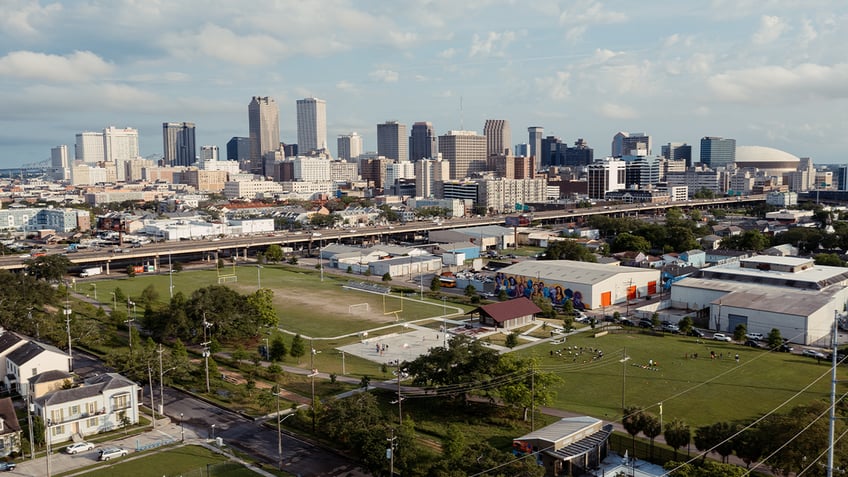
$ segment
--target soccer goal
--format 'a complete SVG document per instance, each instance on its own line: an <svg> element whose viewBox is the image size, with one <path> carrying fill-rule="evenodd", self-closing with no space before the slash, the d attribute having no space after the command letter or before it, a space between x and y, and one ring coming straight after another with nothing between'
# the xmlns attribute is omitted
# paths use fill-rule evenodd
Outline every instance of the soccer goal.
<svg viewBox="0 0 848 477"><path fill-rule="evenodd" d="M349 305L349 315L360 315L364 313L370 313L370 307L369 303L361 303L359 304L353 304Z"/></svg>
<svg viewBox="0 0 848 477"><path fill-rule="evenodd" d="M218 284L232 283L236 283L238 278L237 275L219 275L218 278Z"/></svg>
<svg viewBox="0 0 848 477"><path fill-rule="evenodd" d="M399 292L397 296L391 294L391 292L383 294L383 311L384 315L389 315L394 314L397 318L399 313L403 312L403 308L404 300L402 294Z"/></svg>

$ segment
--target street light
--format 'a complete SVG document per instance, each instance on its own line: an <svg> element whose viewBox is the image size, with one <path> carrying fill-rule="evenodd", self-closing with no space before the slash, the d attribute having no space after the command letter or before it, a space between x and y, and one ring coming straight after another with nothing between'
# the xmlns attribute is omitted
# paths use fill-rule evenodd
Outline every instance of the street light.
<svg viewBox="0 0 848 477"><path fill-rule="evenodd" d="M210 440L214 441L215 439L215 429L216 425L214 424L212 424L211 427L211 435L212 439Z"/></svg>
<svg viewBox="0 0 848 477"><path fill-rule="evenodd" d="M184 415L181 411L180 416L180 420L181 438L181 442L184 442L185 438L184 437L184 426L183 419Z"/></svg>
<svg viewBox="0 0 848 477"><path fill-rule="evenodd" d="M263 267L261 265L257 265L257 274L258 288L261 289L261 271Z"/></svg>
<svg viewBox="0 0 848 477"><path fill-rule="evenodd" d="M168 253L169 265L169 294L170 298L173 298L173 287L174 289L173 282L173 269L171 259L171 253L170 249Z"/></svg>

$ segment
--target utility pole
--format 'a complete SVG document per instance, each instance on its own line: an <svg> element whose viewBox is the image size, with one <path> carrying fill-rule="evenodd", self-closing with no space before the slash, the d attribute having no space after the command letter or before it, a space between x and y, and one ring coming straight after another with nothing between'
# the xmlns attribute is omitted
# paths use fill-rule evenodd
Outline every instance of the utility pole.
<svg viewBox="0 0 848 477"><path fill-rule="evenodd" d="M69 304L69 297L68 286L66 282L66 309L65 307L64 312L66 323L68 344L69 362L69 367L70 371L73 371L73 365L72 342L70 324L70 320L72 311Z"/></svg>
<svg viewBox="0 0 848 477"><path fill-rule="evenodd" d="M535 431L535 361L531 365L531 432Z"/></svg>
<svg viewBox="0 0 848 477"><path fill-rule="evenodd" d="M208 361L210 353L210 348L209 346L211 342L207 340L207 328L212 325L206 321L206 314L204 310L203 315L203 324L204 341L200 344L203 348L203 354L205 365L206 393L210 393L209 368Z"/></svg>
<svg viewBox="0 0 848 477"><path fill-rule="evenodd" d="M832 367L832 375L830 399L830 414L829 433L826 476L832 477L834 468L834 455L836 415L835 413L836 403L837 371L838 331L838 311L835 310L831 341Z"/></svg>
<svg viewBox="0 0 848 477"><path fill-rule="evenodd" d="M622 361L621 359L622 365L622 379L621 400L621 404L622 410L625 409L625 400L626 378L626 363L627 359L626 350L626 346L623 350Z"/></svg>
<svg viewBox="0 0 848 477"><path fill-rule="evenodd" d="M150 393L151 404L152 420L152 425L155 430L156 427L156 412L154 399L155 393L153 388L152 379L152 367L148 359L148 370Z"/></svg>
<svg viewBox="0 0 848 477"><path fill-rule="evenodd" d="M403 398L401 395L401 372L400 363L399 359L396 360L397 372L397 397L398 411L399 425L402 425L402 402Z"/></svg>
<svg viewBox="0 0 848 477"><path fill-rule="evenodd" d="M281 429L279 395L279 390L276 384L273 389L276 397L276 414L277 426L278 448L278 468L281 472L283 468L282 446Z"/></svg>
<svg viewBox="0 0 848 477"><path fill-rule="evenodd" d="M171 251L168 252L169 266L169 297L173 299L173 269L171 259Z"/></svg>
<svg viewBox="0 0 848 477"><path fill-rule="evenodd" d="M394 462L395 440L397 439L394 435L394 427L391 430L391 437L386 439L389 443L389 447L388 452L390 460L390 477L394 477Z"/></svg>
<svg viewBox="0 0 848 477"><path fill-rule="evenodd" d="M157 352L158 352L160 381L159 380L160 394L160 407L159 409L160 415L164 416L164 404L163 381L163 350L160 342Z"/></svg>
<svg viewBox="0 0 848 477"><path fill-rule="evenodd" d="M26 400L27 410L27 415L29 431L30 447L30 458L32 461L35 457L34 452L34 435L32 419L32 402L31 393L28 392Z"/></svg>

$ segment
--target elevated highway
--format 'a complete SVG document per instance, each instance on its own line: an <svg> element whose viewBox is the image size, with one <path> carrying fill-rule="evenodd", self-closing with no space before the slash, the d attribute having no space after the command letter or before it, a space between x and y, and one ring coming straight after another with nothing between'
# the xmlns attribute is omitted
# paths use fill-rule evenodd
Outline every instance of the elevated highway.
<svg viewBox="0 0 848 477"><path fill-rule="evenodd" d="M275 244L287 247L313 249L328 243L343 242L350 243L379 242L390 236L399 240L412 240L415 236L434 230L441 230L486 225L504 225L504 216L488 216L444 220L437 223L431 221L350 229L332 229L315 231L279 231L271 234L196 240L151 243L139 248L120 247L120 253L106 247L96 250L83 249L67 256L71 262L80 268L102 265L105 273L126 269L127 265L153 264L158 269L169 261L204 260L214 261L218 256L246 258ZM635 204L601 205L590 208L577 208L573 205L553 210L533 211L533 220L545 223L563 223L584 219L593 215L632 216L661 214L670 207L689 208L710 208L735 206L741 203L755 203L764 201L765 197L761 195L742 197L696 200L666 204ZM0 268L11 270L23 269L26 258L16 255L0 257ZM47 253L63 253L65 248L56 248Z"/></svg>

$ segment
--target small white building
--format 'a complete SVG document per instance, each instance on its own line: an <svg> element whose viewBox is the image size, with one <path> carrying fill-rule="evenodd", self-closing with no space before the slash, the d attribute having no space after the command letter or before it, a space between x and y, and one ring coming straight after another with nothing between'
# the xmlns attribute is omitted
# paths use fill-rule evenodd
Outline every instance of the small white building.
<svg viewBox="0 0 848 477"><path fill-rule="evenodd" d="M13 391L17 390L25 398L30 390L28 384L30 378L43 372L54 370L66 372L70 372L70 358L66 353L50 345L29 341L13 351L6 356L6 364L4 380L7 389Z"/></svg>
<svg viewBox="0 0 848 477"><path fill-rule="evenodd" d="M107 373L86 380L83 385L69 389L59 389L34 400L34 413L41 417L49 430L48 434L52 443L67 441L77 436L81 439L86 436L116 429L126 424L132 425L138 422L138 409L140 402L140 387L135 383L120 375L113 373Z"/></svg>

